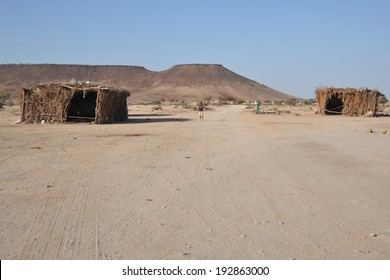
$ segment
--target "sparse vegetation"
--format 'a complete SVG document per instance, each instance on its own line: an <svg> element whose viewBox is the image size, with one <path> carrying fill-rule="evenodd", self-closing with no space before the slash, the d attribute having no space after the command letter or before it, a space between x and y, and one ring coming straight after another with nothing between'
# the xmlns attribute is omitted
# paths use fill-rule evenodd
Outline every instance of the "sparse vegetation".
<svg viewBox="0 0 390 280"><path fill-rule="evenodd" d="M228 103L235 103L237 102L236 98L235 98L231 96L225 95L220 95L218 99L220 103L224 104L225 102L225 104Z"/></svg>
<svg viewBox="0 0 390 280"><path fill-rule="evenodd" d="M6 101L8 101L10 97L10 95L8 91L6 90L5 90L1 93L0 98L0 102L2 103L6 103Z"/></svg>
<svg viewBox="0 0 390 280"><path fill-rule="evenodd" d="M303 102L305 106L306 105L313 105L316 101L313 99L308 99Z"/></svg>
<svg viewBox="0 0 390 280"><path fill-rule="evenodd" d="M158 110L162 110L162 109L161 105L157 105L153 107L152 106L152 111Z"/></svg>
<svg viewBox="0 0 390 280"><path fill-rule="evenodd" d="M297 100L295 99L290 99L286 101L286 104L291 106L295 106L297 104Z"/></svg>

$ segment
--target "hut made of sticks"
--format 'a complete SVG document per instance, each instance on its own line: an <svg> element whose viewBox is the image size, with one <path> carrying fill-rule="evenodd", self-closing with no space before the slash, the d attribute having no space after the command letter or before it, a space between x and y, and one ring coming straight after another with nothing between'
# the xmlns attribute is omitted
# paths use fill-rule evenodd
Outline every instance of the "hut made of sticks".
<svg viewBox="0 0 390 280"><path fill-rule="evenodd" d="M60 123L72 121L85 121L94 122L98 124L118 122L126 121L128 116L127 101L127 97L131 95L128 91L115 89L117 88L98 85L88 82L78 82L69 84L58 84L54 83L48 84L38 84L30 89L24 88L21 92L21 122L26 123L39 123L43 121L50 123Z"/></svg>
<svg viewBox="0 0 390 280"><path fill-rule="evenodd" d="M332 88L322 87L316 89L316 100L318 104L320 114L327 115L337 115L337 114L349 116L376 116L378 101L383 94L378 91L365 88L356 89L352 88Z"/></svg>

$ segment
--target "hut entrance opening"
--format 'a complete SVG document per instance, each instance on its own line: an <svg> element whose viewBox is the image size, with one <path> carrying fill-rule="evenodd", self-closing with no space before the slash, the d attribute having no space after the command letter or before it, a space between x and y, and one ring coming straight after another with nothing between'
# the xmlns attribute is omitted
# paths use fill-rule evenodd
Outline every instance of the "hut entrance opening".
<svg viewBox="0 0 390 280"><path fill-rule="evenodd" d="M329 99L328 100L326 106L325 114L328 115L338 115L342 114L343 108L344 108L344 104L340 97L334 96L333 96Z"/></svg>
<svg viewBox="0 0 390 280"><path fill-rule="evenodd" d="M95 120L96 112L97 91L78 91L73 94L69 107L67 114L67 121L75 121L73 122L82 121L87 121L89 122Z"/></svg>

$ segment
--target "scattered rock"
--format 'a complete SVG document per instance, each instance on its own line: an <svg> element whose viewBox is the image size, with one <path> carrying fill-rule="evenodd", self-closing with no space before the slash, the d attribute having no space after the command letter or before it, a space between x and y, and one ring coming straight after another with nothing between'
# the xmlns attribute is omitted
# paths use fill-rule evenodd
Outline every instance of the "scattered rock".
<svg viewBox="0 0 390 280"><path fill-rule="evenodd" d="M45 120L43 120L42 119L41 124L44 124L45 122Z"/></svg>
<svg viewBox="0 0 390 280"><path fill-rule="evenodd" d="M51 185L47 185L49 184L45 185L45 188L53 188L53 186Z"/></svg>
<svg viewBox="0 0 390 280"><path fill-rule="evenodd" d="M153 199L147 198L148 199L144 199L149 202L153 201Z"/></svg>
<svg viewBox="0 0 390 280"><path fill-rule="evenodd" d="M374 233L370 233L369 236L370 237L377 237L378 235Z"/></svg>
<svg viewBox="0 0 390 280"><path fill-rule="evenodd" d="M22 123L21 122L21 120L19 119L11 123L13 125Z"/></svg>
<svg viewBox="0 0 390 280"><path fill-rule="evenodd" d="M373 129L369 128L371 129L366 129L365 132L368 133L373 133L374 132Z"/></svg>

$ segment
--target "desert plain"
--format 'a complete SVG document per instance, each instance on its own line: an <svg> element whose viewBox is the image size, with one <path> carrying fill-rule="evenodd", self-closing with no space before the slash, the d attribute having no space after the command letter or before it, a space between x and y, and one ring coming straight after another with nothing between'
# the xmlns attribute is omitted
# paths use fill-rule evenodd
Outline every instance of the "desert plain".
<svg viewBox="0 0 390 280"><path fill-rule="evenodd" d="M130 105L128 123L98 125L83 123L59 124L11 124L21 117L18 107L6 107L0 110L0 259L266 259L390 259L390 132L390 117L371 118L315 115L315 109L309 106L290 109L288 113L274 114L256 114L242 105L208 107L203 121L199 120L197 112L181 106L163 105L156 111L154 105Z"/></svg>

